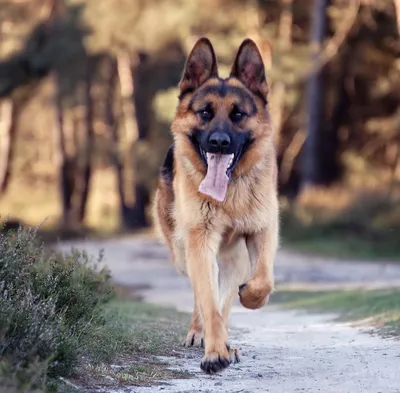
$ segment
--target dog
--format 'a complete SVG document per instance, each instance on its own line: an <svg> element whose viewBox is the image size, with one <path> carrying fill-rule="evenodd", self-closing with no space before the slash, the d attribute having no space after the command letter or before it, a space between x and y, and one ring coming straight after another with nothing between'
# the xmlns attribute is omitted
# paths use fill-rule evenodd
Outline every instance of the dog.
<svg viewBox="0 0 400 393"><path fill-rule="evenodd" d="M156 228L170 250L174 264L181 273L189 276L194 293L194 307L191 323L184 346L201 346L206 349L200 365L203 371L210 374L218 372L240 360L238 351L230 347L228 339L228 322L233 300L238 293L241 304L248 309L258 309L266 303L274 286L273 266L279 238L279 214L277 190L277 163L271 121L267 99L269 90L262 57L255 43L249 39L244 40L239 48L229 76L226 80L219 77L216 56L211 42L205 37L197 41L188 57L179 86L180 94L176 115L171 126L173 141L161 168L154 200L153 213Z"/></svg>

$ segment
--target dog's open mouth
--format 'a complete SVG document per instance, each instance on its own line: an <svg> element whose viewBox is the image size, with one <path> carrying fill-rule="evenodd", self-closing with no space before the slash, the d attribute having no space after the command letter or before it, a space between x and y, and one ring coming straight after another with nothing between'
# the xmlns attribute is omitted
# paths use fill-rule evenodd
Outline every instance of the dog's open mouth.
<svg viewBox="0 0 400 393"><path fill-rule="evenodd" d="M228 187L229 181L232 175L233 170L237 163L240 154L205 153L206 152L200 151L207 164L207 173L199 188L200 192L211 197L219 202L223 202L225 199Z"/></svg>

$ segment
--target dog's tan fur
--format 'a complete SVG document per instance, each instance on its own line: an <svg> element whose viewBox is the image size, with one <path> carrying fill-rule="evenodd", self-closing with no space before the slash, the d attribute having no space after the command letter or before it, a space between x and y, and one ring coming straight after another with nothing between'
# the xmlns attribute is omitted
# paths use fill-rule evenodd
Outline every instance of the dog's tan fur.
<svg viewBox="0 0 400 393"><path fill-rule="evenodd" d="M242 44L232 70L234 76L225 80L228 86L234 86L251 92L257 107L256 114L246 119L245 129L250 129L255 141L243 155L234 171L224 202L220 203L198 191L207 169L187 136L199 121L193 108L188 106L195 91L222 82L217 76L217 67L212 47L207 39L200 39L189 56L180 86L181 91L191 88L180 100L172 127L174 139L173 179L169 185L161 175L155 197L154 216L156 226L171 251L174 263L179 271L189 276L194 291L195 303L191 325L184 345L205 345L205 354L201 366L207 372L217 372L237 359L237 352L228 346L228 321L232 302L238 291L242 305L255 310L265 304L274 286L273 264L278 243L278 207L276 179L277 175L276 158L270 115L266 101L260 99L260 94L266 97L268 92L267 81L251 79L255 63L262 61L256 45L248 39ZM229 108L238 98L233 93L222 98L211 94L205 98L218 108L215 117L226 118ZM198 72L195 84L191 79L193 70ZM193 102L194 108L202 103Z"/></svg>

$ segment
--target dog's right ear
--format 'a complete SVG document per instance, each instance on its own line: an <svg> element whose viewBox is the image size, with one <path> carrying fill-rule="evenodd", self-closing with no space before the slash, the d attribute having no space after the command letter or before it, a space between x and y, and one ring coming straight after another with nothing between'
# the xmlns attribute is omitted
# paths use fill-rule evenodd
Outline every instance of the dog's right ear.
<svg viewBox="0 0 400 393"><path fill-rule="evenodd" d="M262 56L255 42L250 39L245 39L240 46L232 68L230 76L238 79L251 91L266 100L269 88L267 84L264 65Z"/></svg>
<svg viewBox="0 0 400 393"><path fill-rule="evenodd" d="M191 92L197 89L211 77L218 77L218 68L216 58L212 44L207 38L200 38L195 45L187 59L184 72L181 80L179 84L179 88L182 95L188 92Z"/></svg>

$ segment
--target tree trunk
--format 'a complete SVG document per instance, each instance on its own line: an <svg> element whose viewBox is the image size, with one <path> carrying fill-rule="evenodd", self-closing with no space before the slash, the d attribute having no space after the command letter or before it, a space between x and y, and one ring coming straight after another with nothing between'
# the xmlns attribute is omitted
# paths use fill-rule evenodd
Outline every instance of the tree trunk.
<svg viewBox="0 0 400 393"><path fill-rule="evenodd" d="M122 53L117 58L117 68L122 104L123 121L125 129L125 144L126 148L119 159L122 163L122 173L123 181L122 186L123 190L124 202L122 206L122 220L125 228L130 229L142 228L147 226L146 213L146 207L148 203L148 192L146 186L137 182L136 176L136 169L134 159L134 153L135 147L139 139L142 139L146 135L139 135L139 130L135 115L134 96L134 91L135 81L133 75L134 68L139 64L138 56L135 56L134 65L128 53Z"/></svg>
<svg viewBox="0 0 400 393"><path fill-rule="evenodd" d="M121 210L123 210L125 204L124 187L123 169L120 158L119 151L119 136L117 123L115 117L114 108L115 92L117 77L117 65L114 59L110 59L109 70L109 76L106 96L105 109L105 117L107 126L110 133L111 143L111 160L116 170L117 180L117 186Z"/></svg>
<svg viewBox="0 0 400 393"><path fill-rule="evenodd" d="M124 174L126 162L120 152L120 138L118 130L118 125L116 120L114 111L115 91L117 82L118 70L117 62L113 58L110 62L109 80L107 90L108 90L106 102L106 121L112 142L111 151L111 158L116 170L117 180L117 186L120 204L121 223L125 229L132 229L138 227L136 224L136 218L140 219L137 215L137 209L131 204L127 202L126 191L127 186L134 187L132 191L136 191L136 200L141 190L135 190L136 186L128 181L128 186Z"/></svg>
<svg viewBox="0 0 400 393"><path fill-rule="evenodd" d="M278 37L279 61L277 66L280 70L281 76L274 84L272 91L271 102L271 111L272 119L275 131L275 142L279 153L283 122L283 118L285 107L286 90L287 88L284 75L284 66L282 59L286 57L291 48L292 40L291 38L292 34L292 25L293 17L292 4L293 0L281 0L281 11L278 29Z"/></svg>
<svg viewBox="0 0 400 393"><path fill-rule="evenodd" d="M11 99L4 99L0 101L0 195L5 192L9 183L14 146L16 123L16 113L15 106Z"/></svg>
<svg viewBox="0 0 400 393"><path fill-rule="evenodd" d="M347 48L339 60L340 64L340 69L338 78L336 84L337 88L336 93L336 100L328 126L323 130L321 130L321 140L319 144L320 147L318 153L319 157L318 164L320 168L321 176L320 182L327 185L336 180L340 176L339 153L339 129L346 120L348 110L350 103L350 98L347 92L346 86L346 82L350 52Z"/></svg>
<svg viewBox="0 0 400 393"><path fill-rule="evenodd" d="M312 74L309 80L307 90L307 138L304 146L302 168L302 187L307 188L308 186L317 185L321 180L321 169L319 161L319 150L321 141L323 122L324 101L323 90L323 68ZM314 0L313 14L314 18L312 24L311 40L312 60L316 61L320 52L326 30L327 20L326 9L328 4L328 0Z"/></svg>
<svg viewBox="0 0 400 393"><path fill-rule="evenodd" d="M128 53L124 52L117 55L117 63L121 97L122 99L122 110L124 123L125 133L128 144L133 145L138 138L138 129L135 114L135 109L133 104L134 88L134 83L132 73L132 63L131 58Z"/></svg>
<svg viewBox="0 0 400 393"><path fill-rule="evenodd" d="M79 224L82 224L85 216L92 172L92 156L94 140L93 120L93 101L91 93L93 78L95 64L95 60L89 59L88 60L85 85L85 113L84 136L84 145L85 143L84 157L82 157L82 164L79 169L80 173L80 183L78 201L78 208L77 217Z"/></svg>
<svg viewBox="0 0 400 393"><path fill-rule="evenodd" d="M126 52L122 52L117 57L117 71L119 82L121 101L122 116L124 129L123 144L124 148L122 153L121 160L123 164L124 190L125 206L133 206L135 202L136 198L134 185L136 184L135 171L135 167L133 158L134 152L134 147L138 139L138 129L136 121L135 110L133 101L134 91L134 82L132 74L132 63L130 55Z"/></svg>
<svg viewBox="0 0 400 393"><path fill-rule="evenodd" d="M65 121L61 95L60 93L59 82L57 75L53 75L55 93L54 104L55 117L54 126L54 154L55 162L59 172L59 180L62 208L62 225L68 227L71 223L72 198L74 177L71 172L71 164L68 159L66 149L65 126Z"/></svg>

